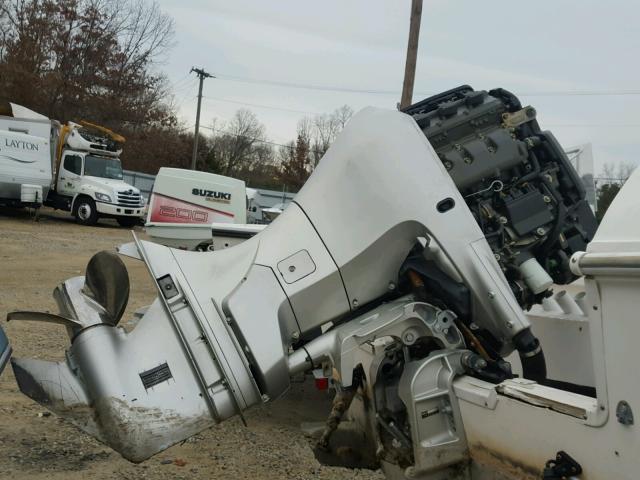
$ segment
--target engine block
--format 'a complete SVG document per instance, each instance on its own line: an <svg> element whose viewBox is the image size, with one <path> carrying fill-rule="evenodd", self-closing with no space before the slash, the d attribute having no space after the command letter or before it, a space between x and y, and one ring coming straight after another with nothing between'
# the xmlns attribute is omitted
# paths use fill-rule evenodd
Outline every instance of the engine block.
<svg viewBox="0 0 640 480"><path fill-rule="evenodd" d="M569 269L569 259L574 252L584 250L595 233L598 224L585 198L585 188L553 134L540 128L536 119L536 110L530 106L523 107L518 99L506 90L474 91L470 86L462 86L418 102L404 111L412 115L426 136L454 181L483 232L519 303L526 308L548 296L551 283L566 284L576 279Z"/></svg>

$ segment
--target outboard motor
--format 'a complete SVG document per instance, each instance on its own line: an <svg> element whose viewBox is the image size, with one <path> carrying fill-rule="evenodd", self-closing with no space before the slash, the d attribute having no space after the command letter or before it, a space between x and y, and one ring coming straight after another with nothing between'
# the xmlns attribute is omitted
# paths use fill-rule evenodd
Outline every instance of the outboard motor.
<svg viewBox="0 0 640 480"><path fill-rule="evenodd" d="M567 209L576 214L580 187L568 188L565 167L543 140L519 141L532 120L513 126L495 126L489 119L515 122L501 115L521 109L487 93L463 90L444 102L456 104L453 114L434 101L409 114L367 107L352 119L292 203L270 226L249 240L226 250L203 253L180 251L137 239L119 252L145 261L159 294L131 333L117 326L129 296L125 267L116 255L100 253L91 260L85 276L66 281L54 294L60 308L60 316L28 312L14 313L9 318L55 321L67 327L71 343L63 363L14 358L13 367L22 392L120 452L126 458L136 463L212 425L260 403L276 399L288 390L291 374L323 366L343 393L359 388L390 385L394 388L378 390L374 406L400 419L389 423L384 414L378 416L386 446L403 449L398 461L428 469L435 449L445 448L448 465L465 460L465 441L450 382L464 371L499 380L510 374L500 359L516 349L531 357L542 354L520 305L537 301L545 290L526 276L550 265L547 256L565 250L577 226L566 228ZM456 112L487 108L487 113L465 127L470 134L449 147ZM449 413L429 431L431 441L422 441L419 414L410 406L419 399L421 407ZM382 356L366 366L361 353L382 341ZM540 217L532 228L520 224L530 210ZM433 381L433 396L421 397L417 388ZM434 128L452 128L437 144ZM474 144L474 128L485 128L486 136ZM477 162L478 168L471 174L453 172ZM538 200L546 194L554 195L540 213ZM554 265L549 274L559 279L563 264ZM519 254L537 261L528 271ZM514 234L532 241L526 249ZM514 283L528 291L514 296ZM562 192L571 192L577 199L566 201ZM517 197L527 206L518 210Z"/></svg>

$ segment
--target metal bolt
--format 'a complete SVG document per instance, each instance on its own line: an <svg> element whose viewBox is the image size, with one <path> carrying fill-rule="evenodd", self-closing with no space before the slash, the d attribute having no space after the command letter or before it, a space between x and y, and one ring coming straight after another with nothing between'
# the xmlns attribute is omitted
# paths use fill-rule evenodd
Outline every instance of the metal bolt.
<svg viewBox="0 0 640 480"><path fill-rule="evenodd" d="M352 304L353 307L356 308L359 306L359 303L357 299L353 299Z"/></svg>
<svg viewBox="0 0 640 480"><path fill-rule="evenodd" d="M544 228L541 227L537 229L536 232L537 235L542 236L546 233L545 232Z"/></svg>
<svg viewBox="0 0 640 480"><path fill-rule="evenodd" d="M389 282L388 288L391 292L392 291L396 289L396 284L393 282Z"/></svg>
<svg viewBox="0 0 640 480"><path fill-rule="evenodd" d="M294 331L291 336L292 340L296 342L298 341L300 337L300 333L298 331Z"/></svg>
<svg viewBox="0 0 640 480"><path fill-rule="evenodd" d="M508 219L506 217L502 216L499 219L500 223L502 224L506 224L508 223Z"/></svg>
<svg viewBox="0 0 640 480"><path fill-rule="evenodd" d="M496 295L495 292L491 291L488 292L488 297L491 299L495 298Z"/></svg>
<svg viewBox="0 0 640 480"><path fill-rule="evenodd" d="M444 162L444 165L447 170L450 170L454 167L453 166L452 162L446 161L448 162Z"/></svg>
<svg viewBox="0 0 640 480"><path fill-rule="evenodd" d="M293 265L292 265L288 267L289 272L293 273L294 271L295 273L296 267Z"/></svg>
<svg viewBox="0 0 640 480"><path fill-rule="evenodd" d="M473 161L474 160L470 157L466 157L465 156L464 161L467 164L471 164Z"/></svg>
<svg viewBox="0 0 640 480"><path fill-rule="evenodd" d="M545 195L544 197L543 195L543 199L545 203L549 203L551 202L551 198L549 196Z"/></svg>
<svg viewBox="0 0 640 480"><path fill-rule="evenodd" d="M500 254L496 253L495 252L494 256L497 261L501 260L500 259Z"/></svg>
<svg viewBox="0 0 640 480"><path fill-rule="evenodd" d="M507 327L511 329L512 328L514 327L514 323L509 321L508 323L507 321Z"/></svg>
<svg viewBox="0 0 640 480"><path fill-rule="evenodd" d="M265 402L265 403L270 401L270 397L266 394L263 394L261 397L263 402Z"/></svg>

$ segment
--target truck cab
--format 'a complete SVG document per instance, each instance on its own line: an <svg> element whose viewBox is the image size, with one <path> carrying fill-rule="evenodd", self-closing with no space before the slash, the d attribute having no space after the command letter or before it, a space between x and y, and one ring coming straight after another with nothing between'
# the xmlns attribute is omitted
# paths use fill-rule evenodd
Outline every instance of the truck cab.
<svg viewBox="0 0 640 480"><path fill-rule="evenodd" d="M100 217L107 218L115 218L121 226L132 226L138 223L140 218L144 215L145 202L139 190L123 181L123 173L121 163L118 157L77 150L63 150L57 176L55 202L59 205L63 202L76 218L79 223L90 225L95 224Z"/></svg>

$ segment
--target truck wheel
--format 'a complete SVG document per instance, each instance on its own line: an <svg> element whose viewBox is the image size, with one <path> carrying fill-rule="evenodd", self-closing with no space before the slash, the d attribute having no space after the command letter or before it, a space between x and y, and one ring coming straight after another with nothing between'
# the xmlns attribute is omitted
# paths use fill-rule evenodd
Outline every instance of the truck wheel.
<svg viewBox="0 0 640 480"><path fill-rule="evenodd" d="M117 221L120 226L123 227L129 228L133 227L138 224L140 218L136 217L117 217Z"/></svg>
<svg viewBox="0 0 640 480"><path fill-rule="evenodd" d="M82 197L77 199L74 205L74 215L78 223L85 225L91 226L96 224L98 219L98 214L95 203L92 198L86 197Z"/></svg>

